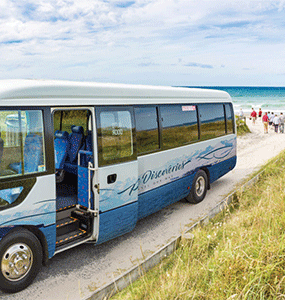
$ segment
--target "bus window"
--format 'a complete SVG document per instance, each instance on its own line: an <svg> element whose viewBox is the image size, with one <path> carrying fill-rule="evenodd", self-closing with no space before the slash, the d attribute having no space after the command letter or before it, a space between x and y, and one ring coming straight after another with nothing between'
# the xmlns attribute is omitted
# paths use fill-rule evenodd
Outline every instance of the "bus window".
<svg viewBox="0 0 285 300"><path fill-rule="evenodd" d="M200 130L201 140L205 140L225 135L226 131L225 130L225 121L223 104L212 104L208 103L210 104L200 104L198 105L198 109L200 120Z"/></svg>
<svg viewBox="0 0 285 300"><path fill-rule="evenodd" d="M137 145L139 154L144 153L148 153L159 149L158 121L157 112L156 106L150 107L136 107L135 110L136 125L137 137Z"/></svg>
<svg viewBox="0 0 285 300"><path fill-rule="evenodd" d="M195 105L164 105L160 107L160 111L162 120L162 124L163 128L162 137L163 148L168 149L185 145L198 140L197 110Z"/></svg>
<svg viewBox="0 0 285 300"><path fill-rule="evenodd" d="M85 135L87 131L87 129L88 121L90 113L88 110L58 110L56 111L55 111L53 116L54 124L54 131L58 130L62 131L66 131L69 133L73 132L72 131L71 129L74 125L83 127Z"/></svg>
<svg viewBox="0 0 285 300"><path fill-rule="evenodd" d="M233 118L232 108L230 104L225 104L226 117L227 123L227 133L229 134L234 133Z"/></svg>
<svg viewBox="0 0 285 300"><path fill-rule="evenodd" d="M134 140L133 136L134 130L132 116L130 110L111 109L105 108L107 109L97 109L98 113L97 118L98 123L99 161L101 165L106 165L126 161L132 160L136 154L134 148Z"/></svg>
<svg viewBox="0 0 285 300"><path fill-rule="evenodd" d="M4 110L0 112L0 129L1 134L0 141L0 178L17 177L23 175L44 172L46 169L43 130L43 120L42 111L38 110L24 111L10 111ZM0 206L10 204L16 200L16 196L20 194L22 187L17 187L0 191Z"/></svg>

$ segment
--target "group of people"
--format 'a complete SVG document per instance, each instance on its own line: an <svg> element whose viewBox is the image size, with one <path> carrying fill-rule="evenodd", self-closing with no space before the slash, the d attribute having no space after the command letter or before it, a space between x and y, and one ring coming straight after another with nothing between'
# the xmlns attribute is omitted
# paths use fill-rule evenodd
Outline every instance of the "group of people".
<svg viewBox="0 0 285 300"><path fill-rule="evenodd" d="M264 112L266 113L262 114L261 107L258 112L258 117L261 118L264 126L264 133L268 133L268 131L269 127L274 128L274 129L276 133L281 132L279 133L284 133L284 125L285 117L282 112L280 115L275 114L272 112ZM252 119L254 125L257 118L257 112L252 107L252 111L250 116Z"/></svg>

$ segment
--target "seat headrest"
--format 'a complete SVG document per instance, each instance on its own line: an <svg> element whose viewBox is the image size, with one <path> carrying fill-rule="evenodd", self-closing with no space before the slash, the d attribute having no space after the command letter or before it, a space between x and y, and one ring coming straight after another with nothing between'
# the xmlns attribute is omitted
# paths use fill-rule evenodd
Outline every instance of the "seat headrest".
<svg viewBox="0 0 285 300"><path fill-rule="evenodd" d="M64 139L68 139L69 134L68 133L67 131L61 131L57 130L55 133L55 138Z"/></svg>
<svg viewBox="0 0 285 300"><path fill-rule="evenodd" d="M71 129L73 133L75 133L84 134L84 130L82 126L77 126L73 125L72 127L71 125Z"/></svg>

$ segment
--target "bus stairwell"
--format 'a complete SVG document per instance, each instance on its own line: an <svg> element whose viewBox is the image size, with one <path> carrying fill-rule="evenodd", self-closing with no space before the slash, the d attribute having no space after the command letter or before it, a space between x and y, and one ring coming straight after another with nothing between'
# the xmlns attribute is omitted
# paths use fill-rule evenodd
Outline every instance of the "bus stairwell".
<svg viewBox="0 0 285 300"><path fill-rule="evenodd" d="M81 243L91 236L95 211L93 209L93 194L91 191L91 176L93 176L93 171L91 170L93 155L91 151L83 150L78 151L78 160L76 164L76 172L65 172L64 179L61 181L56 183L57 189L57 199L56 246L56 250L60 250Z"/></svg>
<svg viewBox="0 0 285 300"><path fill-rule="evenodd" d="M57 218L56 225L57 231L56 246L56 250L59 250L60 248L64 248L68 245L77 244L81 241L83 241L91 235L91 230L92 222L93 218L92 213L88 212L85 208L76 208L76 206L70 206L64 208L57 211Z"/></svg>
<svg viewBox="0 0 285 300"><path fill-rule="evenodd" d="M90 178L89 171L88 166L78 166L78 175L66 173L64 181L60 183L57 183L57 199L56 242L56 250L77 244L91 236L94 217L94 212L90 209L93 208L89 200L93 196L89 190L90 184Z"/></svg>

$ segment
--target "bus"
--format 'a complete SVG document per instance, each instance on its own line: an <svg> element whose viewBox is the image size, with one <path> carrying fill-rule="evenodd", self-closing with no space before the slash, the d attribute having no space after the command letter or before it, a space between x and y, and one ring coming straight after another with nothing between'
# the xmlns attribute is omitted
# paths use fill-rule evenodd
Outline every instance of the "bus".
<svg viewBox="0 0 285 300"><path fill-rule="evenodd" d="M138 220L156 212L173 203L185 198L191 203L200 203L204 198L210 184L233 169L236 163L236 129L232 102L228 93L222 91L192 88L167 87L44 80L0 80L0 289L6 292L17 292L30 285L43 265L56 254L86 242L100 244L133 230Z"/></svg>

